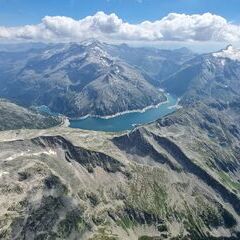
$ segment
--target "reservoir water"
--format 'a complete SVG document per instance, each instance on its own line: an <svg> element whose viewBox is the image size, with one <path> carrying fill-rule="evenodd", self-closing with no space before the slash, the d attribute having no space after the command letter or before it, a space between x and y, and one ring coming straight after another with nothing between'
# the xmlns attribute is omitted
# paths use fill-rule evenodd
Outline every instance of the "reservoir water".
<svg viewBox="0 0 240 240"><path fill-rule="evenodd" d="M156 107L150 108L143 112L129 112L124 114L109 118L89 117L82 119L74 120L70 120L70 128L77 128L89 130L112 132L130 130L138 125L148 123L157 120L157 119L166 115L176 110L177 98L173 97L174 96L167 94L168 101Z"/></svg>

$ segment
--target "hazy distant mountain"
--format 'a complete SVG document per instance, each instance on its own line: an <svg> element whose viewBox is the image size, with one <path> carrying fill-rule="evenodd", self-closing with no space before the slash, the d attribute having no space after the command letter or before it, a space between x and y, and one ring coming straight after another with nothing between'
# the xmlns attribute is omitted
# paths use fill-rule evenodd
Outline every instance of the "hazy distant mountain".
<svg viewBox="0 0 240 240"><path fill-rule="evenodd" d="M43 43L38 42L40 43L8 43L0 43L0 51L9 52L13 52L26 51L34 49L39 49L44 48L48 45Z"/></svg>
<svg viewBox="0 0 240 240"><path fill-rule="evenodd" d="M234 49L230 45L226 49L216 53L205 54L198 56L182 65L181 69L172 75L163 82L162 85L165 88L170 92L180 96L186 94L190 94L196 97L197 96L201 98L212 97L226 102L231 100L233 96L239 96L240 82L240 50Z"/></svg>
<svg viewBox="0 0 240 240"><path fill-rule="evenodd" d="M4 130L23 129L23 128L30 129L39 129L52 127L60 124L61 123L61 119L52 116L44 115L41 114L36 112L19 106L4 99L0 99L0 131Z"/></svg>
<svg viewBox="0 0 240 240"><path fill-rule="evenodd" d="M116 46L114 45L106 45L108 51L112 55L118 57L122 59L128 63L136 67L145 74L150 77L150 81L155 85L158 86L162 79L166 78L173 73L179 69L182 64L191 59L197 55L190 50L186 48L182 48L174 50L165 50L154 48L149 48L145 47L139 48L130 47L125 44Z"/></svg>

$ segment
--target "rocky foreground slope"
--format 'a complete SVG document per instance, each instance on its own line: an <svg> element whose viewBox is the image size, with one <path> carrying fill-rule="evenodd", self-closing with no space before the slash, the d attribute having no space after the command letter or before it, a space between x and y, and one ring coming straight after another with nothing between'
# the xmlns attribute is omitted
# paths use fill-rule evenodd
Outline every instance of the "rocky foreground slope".
<svg viewBox="0 0 240 240"><path fill-rule="evenodd" d="M239 105L220 106L212 103L199 103L190 108L186 107L152 124L138 128L127 134L115 134L75 130L62 127L46 130L32 130L6 131L0 133L0 175L1 179L0 190L1 194L0 201L0 235L2 239L150 239L240 239L240 215L239 142L240 138L239 123Z"/></svg>

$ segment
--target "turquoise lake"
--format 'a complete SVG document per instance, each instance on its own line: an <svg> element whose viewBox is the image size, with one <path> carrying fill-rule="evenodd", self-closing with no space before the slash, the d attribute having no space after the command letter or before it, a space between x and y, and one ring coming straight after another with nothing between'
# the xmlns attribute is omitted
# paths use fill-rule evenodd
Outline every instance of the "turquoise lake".
<svg viewBox="0 0 240 240"><path fill-rule="evenodd" d="M168 99L168 102L162 104L157 107L148 109L144 112L132 112L106 119L102 118L94 117L88 117L84 119L74 120L70 120L70 128L77 128L89 130L112 132L130 130L139 125L148 123L157 120L157 119L175 111L176 109L177 98L176 98L171 95L167 95Z"/></svg>

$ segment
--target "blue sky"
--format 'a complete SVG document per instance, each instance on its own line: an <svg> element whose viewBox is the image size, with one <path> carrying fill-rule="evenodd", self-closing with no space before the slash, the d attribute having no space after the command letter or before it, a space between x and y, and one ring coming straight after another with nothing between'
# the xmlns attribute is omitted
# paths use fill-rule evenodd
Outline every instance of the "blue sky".
<svg viewBox="0 0 240 240"><path fill-rule="evenodd" d="M0 0L0 42L24 42L29 41L38 42L78 42L90 38L96 38L108 42L124 42L135 45L157 45L164 47L188 46L192 48L204 49L216 49L231 44L240 47L240 0Z"/></svg>
<svg viewBox="0 0 240 240"><path fill-rule="evenodd" d="M92 15L99 11L103 11L106 13L115 13L125 21L132 23L137 23L146 20L154 20L159 19L171 12L173 12L189 14L209 12L225 17L228 21L239 23L240 21L240 0L0 0L0 26L11 26L31 24L38 24L42 18L47 15L53 16L58 15L68 16L77 19L79 19L89 15Z"/></svg>

